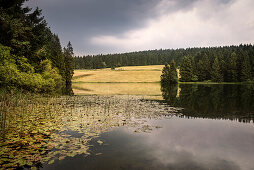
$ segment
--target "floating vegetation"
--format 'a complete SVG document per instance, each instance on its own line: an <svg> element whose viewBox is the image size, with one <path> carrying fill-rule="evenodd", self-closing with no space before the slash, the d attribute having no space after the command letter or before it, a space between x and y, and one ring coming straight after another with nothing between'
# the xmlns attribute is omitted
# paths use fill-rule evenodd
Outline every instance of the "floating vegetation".
<svg viewBox="0 0 254 170"><path fill-rule="evenodd" d="M27 95L29 96L19 96L12 94L1 96L0 105L1 114L0 117L0 131L1 135L0 142L0 166L4 168L31 167L33 168L40 167L42 163L52 164L56 160L62 160L68 157L73 157L79 154L89 154L89 141L94 138L98 137L100 134L108 131L115 127L124 126L134 128L134 132L148 132L161 127L149 125L146 120L153 119L157 119L162 116L166 116L170 117L176 113L176 108L169 107L154 101L148 101L136 96L84 96L62 97L46 97ZM102 146L105 141L98 140L97 143Z"/></svg>

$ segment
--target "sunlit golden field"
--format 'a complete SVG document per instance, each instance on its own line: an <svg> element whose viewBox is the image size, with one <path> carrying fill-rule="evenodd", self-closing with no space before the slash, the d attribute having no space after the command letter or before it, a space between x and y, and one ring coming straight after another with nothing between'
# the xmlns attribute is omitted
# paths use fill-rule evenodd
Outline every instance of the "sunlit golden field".
<svg viewBox="0 0 254 170"><path fill-rule="evenodd" d="M160 79L161 71L164 65L155 65L151 66L136 66L120 67L115 70L108 69L88 70L75 70L74 72L73 85L73 89L75 94L84 95L92 94L101 95L133 95L152 96L157 99L161 99L160 83Z"/></svg>
<svg viewBox="0 0 254 170"><path fill-rule="evenodd" d="M106 83L113 82L124 82L128 83L139 82L159 82L160 80L161 71L163 67L163 65L157 65L153 66L136 66L122 67L116 68L116 70L107 69L89 70L75 70L74 73L74 77L73 82L86 82L84 83L97 82L103 83L108 82Z"/></svg>
<svg viewBox="0 0 254 170"><path fill-rule="evenodd" d="M106 94L115 95L158 95L160 96L161 94L160 87L160 83L75 83L74 82L73 87L75 94L79 93L80 94L95 94L102 95Z"/></svg>

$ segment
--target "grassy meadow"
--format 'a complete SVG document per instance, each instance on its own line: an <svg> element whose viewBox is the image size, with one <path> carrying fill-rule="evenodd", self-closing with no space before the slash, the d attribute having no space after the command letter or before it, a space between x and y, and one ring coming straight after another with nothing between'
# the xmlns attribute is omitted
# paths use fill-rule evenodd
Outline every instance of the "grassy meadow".
<svg viewBox="0 0 254 170"><path fill-rule="evenodd" d="M77 83L73 84L73 89L75 94L92 94L103 95L107 94L114 95L148 95L157 96L155 95L161 96L160 85L159 83Z"/></svg>
<svg viewBox="0 0 254 170"><path fill-rule="evenodd" d="M161 71L164 65L154 65L150 66L137 66L119 67L114 70L108 69L109 68L104 69L92 70L75 70L73 78L73 89L75 94L80 95L87 95L91 94L104 95L133 95L152 96L157 99L161 99L160 83L160 79Z"/></svg>
<svg viewBox="0 0 254 170"><path fill-rule="evenodd" d="M161 71L163 67L163 65L155 65L153 66L137 66L121 67L117 68L114 70L109 69L85 70L75 70L74 73L73 79L73 83L81 82L86 83L150 83L159 82L160 80Z"/></svg>

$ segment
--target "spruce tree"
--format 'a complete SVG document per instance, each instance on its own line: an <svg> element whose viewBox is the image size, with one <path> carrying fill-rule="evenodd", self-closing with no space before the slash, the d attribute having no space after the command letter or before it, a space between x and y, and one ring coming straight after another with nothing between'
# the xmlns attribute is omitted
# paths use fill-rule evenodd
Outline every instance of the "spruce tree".
<svg viewBox="0 0 254 170"><path fill-rule="evenodd" d="M194 76L193 73L193 68L191 60L189 56L185 56L183 60L182 64L180 68L180 74L181 76L180 81L184 82L188 82L192 81Z"/></svg>
<svg viewBox="0 0 254 170"><path fill-rule="evenodd" d="M170 64L169 73L169 80L170 84L177 84L178 82L178 75L175 61L173 59Z"/></svg>
<svg viewBox="0 0 254 170"><path fill-rule="evenodd" d="M212 81L217 82L222 82L223 80L223 74L222 74L218 58L216 57L212 66L211 75L211 77Z"/></svg>
<svg viewBox="0 0 254 170"><path fill-rule="evenodd" d="M234 51L231 55L230 62L229 60L228 67L228 77L230 82L236 82L238 81L237 76L238 78L237 69L237 56L235 52Z"/></svg>
<svg viewBox="0 0 254 170"><path fill-rule="evenodd" d="M202 81L206 80L206 77L205 66L202 60L199 60L197 64L197 69L196 73L197 71L198 81Z"/></svg>
<svg viewBox="0 0 254 170"><path fill-rule="evenodd" d="M69 42L67 46L67 48L64 48L64 52L65 68L65 82L66 80L65 94L69 95L73 95L72 86L72 82L71 84L72 77L74 73L73 67L74 69L73 55L74 55L72 46L70 42Z"/></svg>
<svg viewBox="0 0 254 170"><path fill-rule="evenodd" d="M204 54L202 61L203 61L203 70L204 68L203 72L205 76L205 80L210 80L211 76L210 74L211 68L210 60L209 59L207 54Z"/></svg>
<svg viewBox="0 0 254 170"><path fill-rule="evenodd" d="M177 84L178 82L178 75L175 62L173 59L170 64L171 65L165 64L165 66L162 71L161 79L161 83L162 85Z"/></svg>
<svg viewBox="0 0 254 170"><path fill-rule="evenodd" d="M168 64L166 63L162 71L161 80L161 85L164 86L168 86L166 85L170 84L169 79L169 74L170 68Z"/></svg>
<svg viewBox="0 0 254 170"><path fill-rule="evenodd" d="M251 76L250 64L249 57L250 56L246 56L245 58L244 56L244 60L241 66L240 81L246 81L250 80Z"/></svg>

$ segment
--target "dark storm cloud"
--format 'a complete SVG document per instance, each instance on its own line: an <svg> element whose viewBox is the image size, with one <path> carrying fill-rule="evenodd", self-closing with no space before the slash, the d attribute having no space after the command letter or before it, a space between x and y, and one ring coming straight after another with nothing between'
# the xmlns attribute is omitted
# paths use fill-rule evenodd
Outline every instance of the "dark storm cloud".
<svg viewBox="0 0 254 170"><path fill-rule="evenodd" d="M155 15L155 11L153 11L153 7L157 3L153 0L128 0L130 1L122 0L78 0L72 1L66 0L64 1L60 1L55 3L51 3L51 6L47 5L45 11L49 21L51 21L57 25L62 26L66 28L73 29L77 29L84 30L82 29L90 30L94 32L100 31L114 33L120 32L133 27L142 25L143 19Z"/></svg>
<svg viewBox="0 0 254 170"><path fill-rule="evenodd" d="M164 13L168 13L180 10L188 10L193 8L196 2L201 0L39 0L29 0L28 5L33 7L38 6L43 10L43 14L47 21L53 32L58 33L64 46L70 39L77 53L97 53L100 51L108 51L99 49L90 43L90 38L99 35L110 35L119 36L126 31L144 27L149 19L155 19ZM220 3L228 3L232 0L214 0Z"/></svg>
<svg viewBox="0 0 254 170"><path fill-rule="evenodd" d="M31 0L29 3L30 6L38 6L43 9L43 14L46 18L49 25L53 30L55 32L59 34L64 43L70 39L74 45L78 50L76 51L82 51L81 47L82 48L93 48L88 44L82 45L83 39L88 41L90 37L99 34L119 34L127 30L139 27L142 27L145 23L147 18L155 17L157 13L154 8L158 2L157 0L89 0L65 0L41 1Z"/></svg>

